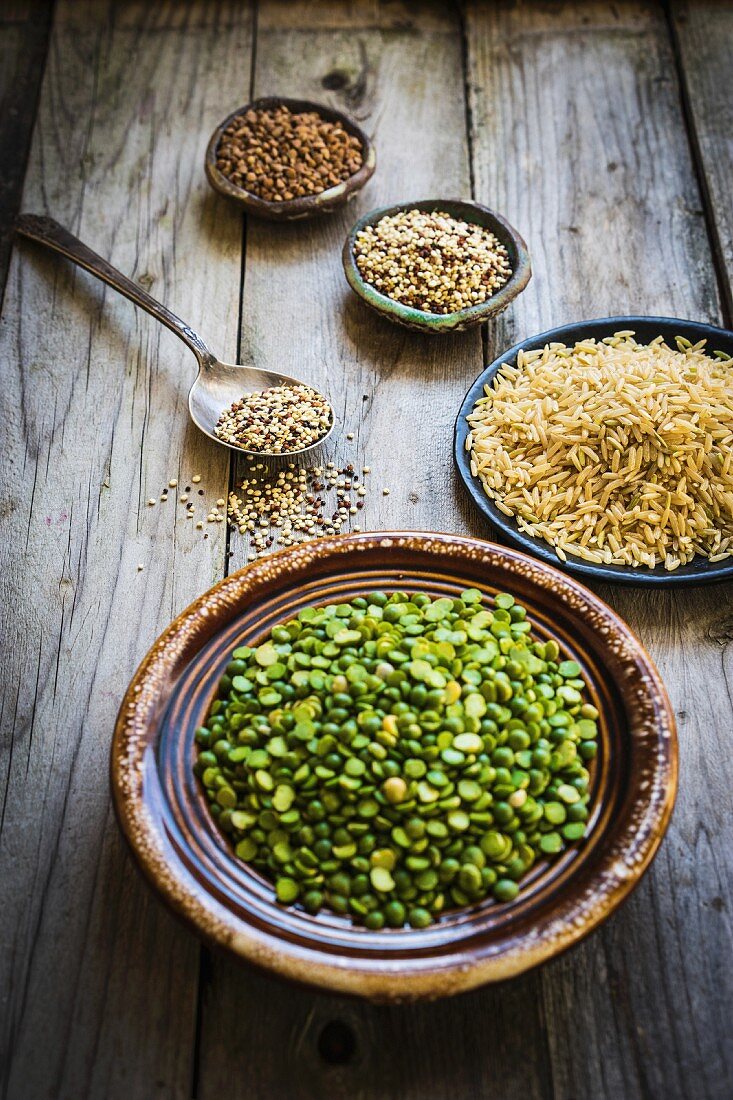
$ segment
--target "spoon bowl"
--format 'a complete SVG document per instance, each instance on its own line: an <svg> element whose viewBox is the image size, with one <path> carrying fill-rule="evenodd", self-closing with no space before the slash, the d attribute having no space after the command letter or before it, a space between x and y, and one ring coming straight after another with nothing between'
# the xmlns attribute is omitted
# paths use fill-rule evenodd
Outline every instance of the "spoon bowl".
<svg viewBox="0 0 733 1100"><path fill-rule="evenodd" d="M201 431L218 444L251 458L280 459L301 458L319 449L333 431L334 418L332 405L330 428L321 438L304 448L286 452L252 451L229 443L216 436L215 429L222 412L245 395L261 392L279 385L308 385L293 377L249 366L222 363L214 356L199 335L164 305L156 300L131 279L121 273L53 219L45 216L22 214L17 219L16 232L59 253L125 296L175 333L195 355L199 366L198 374L189 392L189 410L192 420Z"/></svg>
<svg viewBox="0 0 733 1100"><path fill-rule="evenodd" d="M210 361L200 364L199 372L189 391L188 401L190 416L198 428L217 443L239 453L254 458L301 458L316 451L332 434L334 426L333 409L329 429L321 438L307 447L282 453L251 451L227 442L216 435L215 428L221 413L244 395L263 391L276 386L286 385L295 386L302 384L299 380L291 376L252 367L224 363L212 357Z"/></svg>

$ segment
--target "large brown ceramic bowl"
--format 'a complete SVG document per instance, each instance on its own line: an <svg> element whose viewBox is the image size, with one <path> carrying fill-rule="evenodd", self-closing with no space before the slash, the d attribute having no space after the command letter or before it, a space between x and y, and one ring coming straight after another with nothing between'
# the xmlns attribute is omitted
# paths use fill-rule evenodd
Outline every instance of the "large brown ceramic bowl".
<svg viewBox="0 0 733 1100"><path fill-rule="evenodd" d="M514 976L570 947L605 919L633 889L654 856L668 822L676 792L677 754L675 726L668 699L653 664L630 629L597 596L547 564L487 542L445 534L381 533L323 539L274 554L219 583L176 619L155 644L136 673L122 704L113 741L112 782L115 806L124 833L141 868L163 899L209 942L290 979L331 990L382 1000L435 998ZM536 636L556 639L565 652L580 663L601 716L599 753L593 771L589 837L551 864L540 863L524 878L518 899L510 903L484 902L467 909L448 912L430 928L368 931L330 912L314 916L276 903L271 885L235 856L213 824L193 773L194 730L204 719L232 648L258 639L306 605L338 601L373 589L425 590L434 595L450 595L469 585L489 595L508 589L525 605Z"/></svg>

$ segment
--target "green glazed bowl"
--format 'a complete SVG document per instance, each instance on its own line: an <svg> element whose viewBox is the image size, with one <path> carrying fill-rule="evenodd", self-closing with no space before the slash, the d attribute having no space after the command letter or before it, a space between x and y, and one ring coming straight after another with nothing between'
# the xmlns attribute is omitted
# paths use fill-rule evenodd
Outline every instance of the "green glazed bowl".
<svg viewBox="0 0 733 1100"><path fill-rule="evenodd" d="M503 217L484 206L469 200L432 199L404 203L371 211L358 220L349 232L343 248L342 258L346 278L352 290L377 312L394 322L415 330L437 334L462 331L486 321L502 312L527 285L531 276L531 267L528 249L522 237ZM448 314L432 313L407 306L381 293L363 278L355 262L354 249L356 236L365 226L375 224L383 217L414 209L426 212L441 211L472 224L477 224L491 231L507 250L513 273L505 285L483 303Z"/></svg>

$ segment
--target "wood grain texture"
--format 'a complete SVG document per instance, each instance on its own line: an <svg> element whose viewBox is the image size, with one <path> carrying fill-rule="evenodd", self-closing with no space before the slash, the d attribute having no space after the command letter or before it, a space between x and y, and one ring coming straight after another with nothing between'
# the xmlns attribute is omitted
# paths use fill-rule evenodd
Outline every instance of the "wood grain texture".
<svg viewBox="0 0 733 1100"><path fill-rule="evenodd" d="M0 12L0 303L4 289L13 235L12 223L18 211L40 86L42 80L50 28L52 5L51 0L26 0L22 3L4 5Z"/></svg>
<svg viewBox="0 0 733 1100"><path fill-rule="evenodd" d="M212 528L208 541L165 506L144 507L169 479L203 473L208 502L225 493L227 460L186 425L185 398L194 364L175 339L83 275L25 245L14 251L0 331L5 437L1 598L15 615L6 629L0 767L0 1094L9 1097L308 1097L608 1100L665 1097L724 1100L733 1094L731 927L730 729L733 692L733 610L730 586L673 595L605 589L603 594L638 630L661 668L677 711L682 753L680 801L655 867L627 906L585 944L536 974L440 1004L379 1008L291 988L203 951L197 1024L198 944L172 921L133 872L108 807L107 756L116 705L136 663L168 619L226 570L224 531ZM227 358L235 358L241 308L241 359L303 376L332 393L342 425L334 459L371 465L373 489L358 520L364 528L442 528L486 534L464 501L449 458L454 410L482 364L477 335L443 341L402 331L375 317L347 291L338 256L343 235L360 211L404 198L470 194L506 215L528 239L536 274L527 291L486 335L485 353L564 320L635 310L719 320L730 294L730 82L723 68L730 7L673 0L671 24L654 2L466 2L462 19L452 4L401 0L259 0L254 93L302 94L353 113L378 142L378 172L354 205L326 220L292 226L247 225L243 293L240 301L240 216L205 188L201 163L208 134L220 117L249 98L253 15L239 0L158 4L59 0L23 204L55 216L178 310ZM243 564L242 543L232 537L233 566Z"/></svg>
<svg viewBox="0 0 733 1100"><path fill-rule="evenodd" d="M173 922L139 879L122 846L108 797L108 754L116 709L136 664L170 617L224 572L224 532L205 541L175 503L146 507L172 476L183 481L198 470L213 500L227 487L227 457L188 423L186 393L195 371L193 359L180 343L102 285L29 245L14 250L0 334L5 471L3 484L2 603L14 613L6 625L0 777L0 901L1 1093L13 1098L186 1096L192 1079L199 945ZM246 5L113 4L94 0L58 6L23 200L26 209L52 214L202 330L224 357L235 355L240 274L241 221L208 192L201 167L206 140L226 103L247 93L251 47L251 14Z"/></svg>
<svg viewBox="0 0 733 1100"><path fill-rule="evenodd" d="M711 241L714 251L726 323L733 324L733 200L730 183L733 164L733 91L729 77L731 55L733 51L733 6L726 0L672 0L670 7L671 26L681 69L681 83L690 125L690 140L698 162L701 185L707 200Z"/></svg>
<svg viewBox="0 0 733 1100"><path fill-rule="evenodd" d="M527 237L536 277L512 311L513 324L504 325L502 343L567 321L622 312L659 313L719 322L720 310L703 209L682 116L672 48L662 12L651 4L475 5L468 8L469 77L477 199L492 197ZM653 870L629 904L583 946L544 969L542 976L554 1091L556 1097L729 1097L733 1086L733 1055L722 1021L733 1014L731 968L731 819L728 793L733 773L724 745L731 729L730 658L731 588L727 587L670 594L604 588L603 595L635 627L660 667L678 716L681 746L680 795L670 831Z"/></svg>
<svg viewBox="0 0 733 1100"><path fill-rule="evenodd" d="M460 27L449 6L424 2L411 18L405 5L382 4L372 28L362 22L372 6L341 9L340 4L285 3L280 0L259 4L255 95L299 93L350 112L378 146L376 175L346 209L317 220L280 226L253 221L248 225L242 317L241 361L296 374L332 396L341 437L330 457L338 464L370 465L372 488L356 521L365 529L390 527L427 529L460 523L463 500L455 494L449 456L456 399L481 368L480 338L474 332L449 341L407 333L375 315L349 291L340 256L346 232L362 212L403 199L470 193L461 71ZM233 541L235 564L243 563L239 539ZM339 30L329 24L331 12ZM350 11L353 25L344 23Z"/></svg>
<svg viewBox="0 0 733 1100"><path fill-rule="evenodd" d="M341 267L340 252L345 233L360 212L408 198L470 195L459 20L447 4L375 5L373 22L366 19L372 5L290 4L266 2L259 5L255 94L294 93L327 101L352 113L377 143L376 175L348 209L323 220L288 226L248 224L242 317L242 361L285 367L333 395L342 429L334 461L370 465L372 489L358 521L365 530L390 527L464 530L467 511L454 483L450 453L455 408L481 366L480 336L474 333L446 340L409 333L377 317L349 292ZM300 1097L411 1098L489 1095L539 1097L547 1095L547 1067L537 975L530 975L502 991L495 989L443 1004L381 1009L286 986L210 956L203 976L198 1098L208 1100L226 1090L236 1097ZM330 1036L333 1023L345 1024L356 1045L353 1056L340 1065L341 1051ZM240 542L233 538L234 564L242 563ZM238 1080L234 1067L246 1064L246 1074Z"/></svg>

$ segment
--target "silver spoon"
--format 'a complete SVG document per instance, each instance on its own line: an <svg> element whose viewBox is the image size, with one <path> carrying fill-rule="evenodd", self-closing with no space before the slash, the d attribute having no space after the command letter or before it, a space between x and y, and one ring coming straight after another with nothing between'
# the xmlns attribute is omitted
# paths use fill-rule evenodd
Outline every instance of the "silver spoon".
<svg viewBox="0 0 733 1100"><path fill-rule="evenodd" d="M214 430L221 413L244 394L260 392L274 386L306 384L291 376L241 365L227 364L218 360L206 346L200 336L165 306L157 301L133 281L121 273L50 217L22 213L16 221L16 232L58 252L122 294L165 325L181 339L195 355L199 366L198 374L189 392L189 409L192 420L201 431L221 445L254 458L279 458L303 457L321 446L333 431L334 419L332 411L331 425L326 434L313 444L299 450L281 453L253 451L228 443L218 437Z"/></svg>

